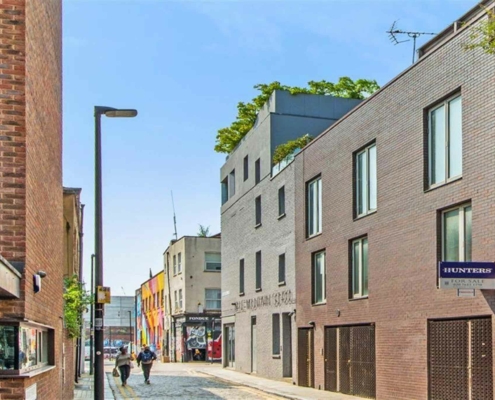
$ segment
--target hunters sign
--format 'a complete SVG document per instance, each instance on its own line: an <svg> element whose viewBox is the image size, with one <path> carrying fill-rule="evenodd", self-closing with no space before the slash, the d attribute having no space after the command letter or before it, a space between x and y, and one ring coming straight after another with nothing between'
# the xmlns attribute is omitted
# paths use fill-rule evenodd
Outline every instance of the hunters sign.
<svg viewBox="0 0 495 400"><path fill-rule="evenodd" d="M278 307L284 305L290 304L294 304L295 300L292 295L291 290L284 290L286 291L278 292L271 294L259 296L255 298L242 300L232 303L235 307L237 313L243 312L249 310L253 310L264 307L271 307L269 306Z"/></svg>
<svg viewBox="0 0 495 400"><path fill-rule="evenodd" d="M440 262L439 265L440 289L495 289L495 263L491 262Z"/></svg>

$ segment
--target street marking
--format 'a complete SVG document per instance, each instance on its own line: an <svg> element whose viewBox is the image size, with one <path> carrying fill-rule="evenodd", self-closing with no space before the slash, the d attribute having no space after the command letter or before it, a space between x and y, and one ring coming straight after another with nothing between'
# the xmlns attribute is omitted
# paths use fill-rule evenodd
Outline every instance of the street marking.
<svg viewBox="0 0 495 400"><path fill-rule="evenodd" d="M131 398L137 400L139 400L139 398L132 388L132 387L126 385L126 387L130 392L132 396Z"/></svg>
<svg viewBox="0 0 495 400"><path fill-rule="evenodd" d="M124 398L124 399L128 399L128 398L122 386L118 384L118 382L117 377L114 377L114 382L116 386Z"/></svg>

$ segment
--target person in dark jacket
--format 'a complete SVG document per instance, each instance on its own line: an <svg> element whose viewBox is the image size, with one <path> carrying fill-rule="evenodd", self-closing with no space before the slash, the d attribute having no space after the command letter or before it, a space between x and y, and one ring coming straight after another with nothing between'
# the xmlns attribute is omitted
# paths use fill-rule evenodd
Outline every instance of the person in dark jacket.
<svg viewBox="0 0 495 400"><path fill-rule="evenodd" d="M140 352L137 358L137 363L138 367L141 364L143 372L144 378L146 384L150 384L150 380L149 380L151 368L154 360L158 359L157 358L155 353L151 351L149 346L145 346L143 351Z"/></svg>

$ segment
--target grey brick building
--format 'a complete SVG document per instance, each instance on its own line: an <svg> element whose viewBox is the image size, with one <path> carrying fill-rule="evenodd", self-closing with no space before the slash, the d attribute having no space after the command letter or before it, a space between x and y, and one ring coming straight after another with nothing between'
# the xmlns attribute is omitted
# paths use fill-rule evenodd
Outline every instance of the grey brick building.
<svg viewBox="0 0 495 400"><path fill-rule="evenodd" d="M254 373L273 379L292 378L295 366L291 359L295 349L295 318L294 187L294 166L290 163L272 171L272 155L278 145L306 134L316 136L359 103L359 100L334 98L329 96L303 95L292 96L287 92L276 90L259 113L256 124L234 151L230 155L221 169L222 197L221 223L222 227L222 293L223 365L240 371Z"/></svg>
<svg viewBox="0 0 495 400"><path fill-rule="evenodd" d="M495 294L493 290L474 290L475 297L459 297L457 291L442 289L439 284L439 262L489 262L495 260L495 161L495 57L479 50L465 50L471 31L487 15L477 6L420 49L419 60L323 133L295 157L295 171L296 247L298 354L298 384L371 398L388 399L494 399L493 362ZM322 194L317 203L307 202L316 187ZM315 213L322 216L315 226L313 217ZM484 5L493 7L493 1L485 1Z"/></svg>

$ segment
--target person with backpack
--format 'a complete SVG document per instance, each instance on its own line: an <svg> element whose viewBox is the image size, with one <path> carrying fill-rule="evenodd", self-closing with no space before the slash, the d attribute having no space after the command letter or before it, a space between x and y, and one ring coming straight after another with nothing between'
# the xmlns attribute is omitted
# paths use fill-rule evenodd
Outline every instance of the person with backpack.
<svg viewBox="0 0 495 400"><path fill-rule="evenodd" d="M150 382L149 378L152 365L154 360L158 359L157 358L155 353L151 351L149 346L145 346L143 351L140 352L137 358L137 362L138 366L141 364L143 372L144 378L146 384L150 384Z"/></svg>

